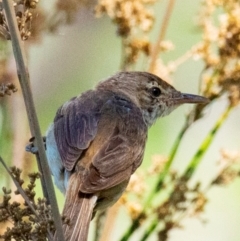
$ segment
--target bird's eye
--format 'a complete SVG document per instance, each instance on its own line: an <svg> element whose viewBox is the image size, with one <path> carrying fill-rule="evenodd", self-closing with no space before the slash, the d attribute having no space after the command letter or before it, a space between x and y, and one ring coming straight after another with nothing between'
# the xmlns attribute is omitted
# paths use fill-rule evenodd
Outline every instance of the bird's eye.
<svg viewBox="0 0 240 241"><path fill-rule="evenodd" d="M159 97L161 95L161 91L160 88L156 87L152 87L150 90L151 93L153 97Z"/></svg>

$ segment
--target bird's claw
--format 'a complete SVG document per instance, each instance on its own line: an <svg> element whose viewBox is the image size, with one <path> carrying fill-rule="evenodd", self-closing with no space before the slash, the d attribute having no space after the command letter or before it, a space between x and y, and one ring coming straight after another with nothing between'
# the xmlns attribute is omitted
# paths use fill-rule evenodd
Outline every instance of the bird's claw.
<svg viewBox="0 0 240 241"><path fill-rule="evenodd" d="M35 137L31 137L29 140L30 143L25 147L25 149L27 152L31 152L32 154L36 154L38 153L38 149L35 145L34 147L34 143ZM44 135L43 140L45 148L46 150L46 138Z"/></svg>

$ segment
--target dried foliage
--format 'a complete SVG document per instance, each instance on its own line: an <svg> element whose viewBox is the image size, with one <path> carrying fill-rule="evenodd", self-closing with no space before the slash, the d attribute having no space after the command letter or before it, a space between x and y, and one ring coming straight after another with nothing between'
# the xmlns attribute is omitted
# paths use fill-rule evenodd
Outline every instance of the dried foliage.
<svg viewBox="0 0 240 241"><path fill-rule="evenodd" d="M28 175L29 179L29 182L24 189L25 181L21 177L21 170L13 166L10 170L16 182L21 186L32 206L29 206L29 203L25 202L20 202L12 201L14 195L20 195L19 191L17 190L13 193L5 187L3 187L3 196L2 200L0 204L0 225L7 224L7 227L4 233L0 234L0 238L6 241L15 240L40 240L45 240L49 233L54 233L55 229L54 224L51 213L51 208L46 204L46 200L41 198L35 198L36 194L35 190L36 184L36 180L40 178L39 173L32 173Z"/></svg>
<svg viewBox="0 0 240 241"><path fill-rule="evenodd" d="M133 64L136 63L140 53L144 53L147 57L150 52L150 43L147 35L152 28L155 19L153 11L150 7L154 5L158 0L128 0L124 1L118 0L100 0L95 8L95 13L97 17L101 17L103 15L107 15L117 27L117 33L123 40L123 47L124 55L123 64L122 68L124 69Z"/></svg>
<svg viewBox="0 0 240 241"><path fill-rule="evenodd" d="M132 0L134 1L128 0L124 1L118 0L100 0L95 9L96 15L101 16L106 13L117 27L117 34L120 36L125 38L131 35L137 31L149 32L153 25L154 17L153 12L146 7L148 5L153 5L157 0Z"/></svg>
<svg viewBox="0 0 240 241"><path fill-rule="evenodd" d="M223 186L228 185L233 182L236 178L240 176L240 171L239 167L240 161L240 153L239 151L235 151L223 149L220 151L221 157L221 158L219 162L219 165L221 165L221 169L219 175L212 181L211 185L221 185Z"/></svg>
<svg viewBox="0 0 240 241"><path fill-rule="evenodd" d="M239 91L240 87L240 80L239 76L240 64L239 58L240 54L240 41L239 37L240 33L240 22L239 18L240 10L240 6L239 1L221 1L207 0L203 2L203 8L200 17L200 26L203 30L203 40L198 53L205 62L206 66L202 76L203 80L202 92L209 98L212 100L220 96L225 92L228 93L230 102L234 106L238 104L240 99Z"/></svg>
<svg viewBox="0 0 240 241"><path fill-rule="evenodd" d="M3 97L5 95L11 95L11 93L13 93L17 91L17 90L16 86L12 83L3 84L5 83L1 84L0 85L0 97Z"/></svg>
<svg viewBox="0 0 240 241"><path fill-rule="evenodd" d="M22 40L26 40L30 37L31 33L33 18L34 10L37 6L38 0L25 0L27 1L20 0L16 0L15 2L14 0L14 5L16 14L17 22L20 33ZM3 13L2 5L0 5L0 36L4 39L10 40L10 35L7 23L5 17Z"/></svg>

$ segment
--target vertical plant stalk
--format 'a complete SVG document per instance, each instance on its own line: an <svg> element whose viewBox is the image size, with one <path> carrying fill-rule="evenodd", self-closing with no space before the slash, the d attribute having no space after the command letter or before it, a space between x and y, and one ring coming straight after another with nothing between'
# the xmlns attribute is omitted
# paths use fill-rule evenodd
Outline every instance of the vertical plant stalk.
<svg viewBox="0 0 240 241"><path fill-rule="evenodd" d="M104 222L104 227L102 233L100 241L107 241L111 240L111 236L113 229L114 224L116 223L116 219L120 208L121 207L121 203L118 201L115 205L108 209L105 224Z"/></svg>
<svg viewBox="0 0 240 241"><path fill-rule="evenodd" d="M13 6L13 1L9 0L3 0L3 6L8 24L9 29L11 37L14 56L16 61L17 68L17 72L22 90L28 117L31 133L35 138L34 143L38 150L38 158L37 159L41 174L42 174L43 184L46 190L44 192L45 196L49 202L51 206L53 218L56 229L57 235L59 241L64 241L64 234L63 234L61 218L59 212L57 202L53 185L50 172L48 165L44 146L37 117L32 94L30 86L29 74L27 69L26 60L22 46L22 42L20 36L16 20L15 13Z"/></svg>
<svg viewBox="0 0 240 241"><path fill-rule="evenodd" d="M165 165L163 170L159 176L157 182L154 187L147 200L145 204L145 207L149 206L154 196L162 187L164 183L165 178L168 174L178 149L181 142L182 138L187 130L190 124L186 123L180 132L177 138L171 151L170 155L166 164Z"/></svg>
<svg viewBox="0 0 240 241"><path fill-rule="evenodd" d="M217 121L215 125L206 137L202 143L200 147L194 156L192 160L189 164L184 174L184 175L187 179L191 178L191 177L196 169L200 163L202 159L204 154L205 154L213 140L217 132L225 121L229 115L233 107L230 103L228 106L220 117Z"/></svg>
<svg viewBox="0 0 240 241"><path fill-rule="evenodd" d="M156 63L158 56L160 52L160 44L163 40L165 36L168 25L171 15L174 6L175 0L167 0L169 1L168 4L167 9L162 22L158 38L156 43L153 48L151 52L150 61L149 72L153 72L156 65Z"/></svg>
<svg viewBox="0 0 240 241"><path fill-rule="evenodd" d="M143 236L139 241L146 241L147 239L152 233L158 225L159 224L159 220L158 219L154 219L150 225L144 233Z"/></svg>
<svg viewBox="0 0 240 241"><path fill-rule="evenodd" d="M125 60L125 44L126 40L127 39L123 38L121 40L121 54L120 65L120 69L121 71L125 71L127 70L127 66Z"/></svg>
<svg viewBox="0 0 240 241"><path fill-rule="evenodd" d="M228 106L220 117L215 124L206 137L203 141L198 150L189 164L183 176L188 180L190 179L195 171L202 160L204 155L207 151L214 138L215 137L217 132L221 127L229 115L231 111L233 108L233 106L229 105ZM155 219L154 219L144 233L140 241L146 241L147 239L156 228L159 224L159 220Z"/></svg>

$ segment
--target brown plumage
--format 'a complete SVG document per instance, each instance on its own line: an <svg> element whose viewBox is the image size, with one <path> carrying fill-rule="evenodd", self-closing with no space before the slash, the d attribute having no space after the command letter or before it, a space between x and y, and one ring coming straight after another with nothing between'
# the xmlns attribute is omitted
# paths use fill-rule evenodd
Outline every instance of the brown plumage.
<svg viewBox="0 0 240 241"><path fill-rule="evenodd" d="M166 115L182 103L203 103L208 100L203 97L185 94L181 93L159 78L146 72L121 72L100 83L95 90L88 91L79 96L72 99L59 108L53 123L48 130L46 141L48 159L51 170L54 176L55 182L62 192L66 193L66 197L63 215L70 219L70 224L64 227L65 236L67 241L86 241L90 222L92 217L96 211L107 208L116 202L124 191L132 174L142 162L147 134L148 127L153 124L158 117Z"/></svg>

